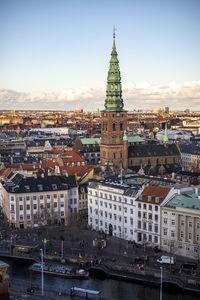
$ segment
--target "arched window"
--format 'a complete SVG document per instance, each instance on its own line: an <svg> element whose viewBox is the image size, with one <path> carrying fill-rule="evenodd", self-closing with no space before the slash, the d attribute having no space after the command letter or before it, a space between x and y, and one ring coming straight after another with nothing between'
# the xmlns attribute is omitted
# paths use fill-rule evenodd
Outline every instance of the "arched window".
<svg viewBox="0 0 200 300"><path fill-rule="evenodd" d="M120 123L120 131L123 131L123 123Z"/></svg>
<svg viewBox="0 0 200 300"><path fill-rule="evenodd" d="M113 131L117 130L116 129L116 126L114 122L113 124Z"/></svg>

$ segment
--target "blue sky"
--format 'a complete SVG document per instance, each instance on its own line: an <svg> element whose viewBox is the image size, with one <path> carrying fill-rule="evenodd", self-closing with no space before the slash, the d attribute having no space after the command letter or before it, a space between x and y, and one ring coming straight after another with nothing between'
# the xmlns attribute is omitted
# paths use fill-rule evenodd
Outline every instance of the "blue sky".
<svg viewBox="0 0 200 300"><path fill-rule="evenodd" d="M29 108L28 102L33 104L36 109L48 107L50 102L51 109L79 108L83 106L94 109L103 107L105 97L106 79L112 44L112 34L113 24L117 27L116 42L122 79L122 86L125 90L124 99L126 107L125 97L129 99L128 108L139 107L138 98L146 100L146 107L153 108L163 106L176 107L177 103L175 100L180 101L184 109L188 99L195 101L190 108L197 109L200 105L200 59L199 55L200 51L200 0L194 0L36 0L0 0L0 34L1 38L0 57L0 88L3 92L0 97L4 109L11 105L16 109L20 107ZM179 99L172 100L178 90ZM169 94L172 86L173 95ZM160 101L157 93L161 94ZM38 100L43 99L43 104ZM187 91L185 95L179 96ZM167 101L171 101L167 106Z"/></svg>

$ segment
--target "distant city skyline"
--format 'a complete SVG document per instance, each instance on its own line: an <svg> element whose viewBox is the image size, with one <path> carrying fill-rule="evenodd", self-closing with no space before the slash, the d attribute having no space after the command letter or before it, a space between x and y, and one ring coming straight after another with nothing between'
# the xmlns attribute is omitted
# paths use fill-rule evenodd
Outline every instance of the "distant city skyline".
<svg viewBox="0 0 200 300"><path fill-rule="evenodd" d="M187 108L200 111L200 41L199 37L200 25L199 15L200 9L200 0L172 0L164 1L154 0L150 1L122 0L99 1L85 0L45 0L41 1L37 0L0 0L0 33L1 37L0 60L0 103L1 109L16 109L70 110L77 109L92 110L103 109L106 95L106 85L112 42L112 32L114 23L117 29L116 34L116 44L122 80L122 87L125 109L129 110L138 109L153 109L166 106L173 110L183 110Z"/></svg>

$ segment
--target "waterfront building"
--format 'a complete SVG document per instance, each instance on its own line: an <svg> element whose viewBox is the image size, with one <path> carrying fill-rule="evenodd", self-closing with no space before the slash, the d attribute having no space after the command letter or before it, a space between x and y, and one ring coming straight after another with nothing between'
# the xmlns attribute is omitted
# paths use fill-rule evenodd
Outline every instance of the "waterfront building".
<svg viewBox="0 0 200 300"><path fill-rule="evenodd" d="M100 231L127 240L136 240L136 235L135 231L136 225L136 207L135 200L137 196L138 192L138 187L129 187L128 185L103 181L93 181L89 182L88 189L88 223L93 230Z"/></svg>
<svg viewBox="0 0 200 300"><path fill-rule="evenodd" d="M78 204L78 186L75 176L53 176L39 177L35 178L31 177L24 178L19 174L14 174L12 171L7 178L0 183L0 201L4 213L13 227L23 228L30 227L52 223L60 223L67 224L69 218L72 214L77 213L79 209Z"/></svg>
<svg viewBox="0 0 200 300"><path fill-rule="evenodd" d="M161 203L167 202L169 198L173 195L175 189L171 188L158 186L152 186L148 185L150 186L145 187L136 200L136 242L143 244L147 244L151 246L160 246L160 235L161 237L160 228L160 207Z"/></svg>
<svg viewBox="0 0 200 300"><path fill-rule="evenodd" d="M186 257L195 259L199 260L200 250L200 197L199 186L194 188L186 188L176 191L176 193L167 203L163 203L161 209L161 245L162 249L168 252L172 255L181 255Z"/></svg>

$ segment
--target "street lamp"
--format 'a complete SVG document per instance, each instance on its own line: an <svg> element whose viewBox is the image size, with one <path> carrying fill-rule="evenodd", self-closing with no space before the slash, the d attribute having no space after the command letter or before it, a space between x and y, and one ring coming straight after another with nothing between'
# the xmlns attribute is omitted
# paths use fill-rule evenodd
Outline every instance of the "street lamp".
<svg viewBox="0 0 200 300"><path fill-rule="evenodd" d="M162 283L163 271L163 267L162 266L160 267L161 273L160 286L160 300L162 300Z"/></svg>
<svg viewBox="0 0 200 300"><path fill-rule="evenodd" d="M43 249L40 249L41 255L42 271L42 297L44 294L44 280L43 267Z"/></svg>

